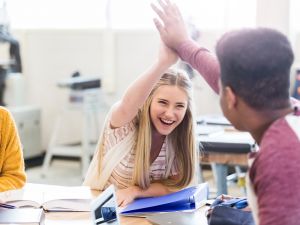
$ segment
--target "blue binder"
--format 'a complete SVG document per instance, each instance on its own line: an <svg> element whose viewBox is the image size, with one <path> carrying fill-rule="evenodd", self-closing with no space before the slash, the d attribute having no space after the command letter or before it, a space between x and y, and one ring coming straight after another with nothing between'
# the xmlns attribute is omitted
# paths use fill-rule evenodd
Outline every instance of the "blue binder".
<svg viewBox="0 0 300 225"><path fill-rule="evenodd" d="M196 186L191 187L166 195L157 197L141 198L136 200L130 204L120 212L122 215L137 214L151 213L158 212L168 212L188 210L192 210L197 209L205 204L208 196L208 187L207 183L203 183Z"/></svg>

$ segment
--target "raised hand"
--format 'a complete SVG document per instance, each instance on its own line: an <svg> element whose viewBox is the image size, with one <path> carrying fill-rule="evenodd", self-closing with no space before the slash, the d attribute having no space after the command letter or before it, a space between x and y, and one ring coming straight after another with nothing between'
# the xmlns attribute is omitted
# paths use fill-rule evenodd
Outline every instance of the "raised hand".
<svg viewBox="0 0 300 225"><path fill-rule="evenodd" d="M162 42L160 45L160 47L158 55L158 59L160 63L166 65L168 67L169 67L176 63L178 59L177 53L173 50L167 46Z"/></svg>
<svg viewBox="0 0 300 225"><path fill-rule="evenodd" d="M159 16L160 20L156 18L154 20L155 25L160 34L162 41L169 47L173 49L174 49L181 43L188 39L189 39L189 37L187 29L181 14L177 6L169 0L158 0L158 4L160 5L160 8L156 6L156 5L152 3L151 6L158 16Z"/></svg>

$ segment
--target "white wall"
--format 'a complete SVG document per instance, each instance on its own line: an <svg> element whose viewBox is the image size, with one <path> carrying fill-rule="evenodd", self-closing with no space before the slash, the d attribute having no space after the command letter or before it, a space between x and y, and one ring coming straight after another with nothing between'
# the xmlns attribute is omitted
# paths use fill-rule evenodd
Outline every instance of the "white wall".
<svg viewBox="0 0 300 225"><path fill-rule="evenodd" d="M40 106L42 110L42 143L44 150L49 142L49 138L54 127L55 120L61 111L62 107L66 106L68 98L68 91L57 87L57 82L64 78L68 78L73 71L78 70L83 74L88 75L103 75L102 71L101 62L104 61L105 55L102 51L103 47L102 35L100 31L83 31L43 30L27 30L25 31L15 31L14 34L21 42L21 50L24 70L23 72L26 83L26 104ZM79 110L64 119L66 126L71 129L61 134L67 134L68 141L74 141L80 138L81 118Z"/></svg>
<svg viewBox="0 0 300 225"><path fill-rule="evenodd" d="M106 101L110 104L114 103L122 94L130 83L155 59L158 48L159 38L155 31L134 31L80 30L16 30L12 32L20 42L23 63L25 83L25 104L41 106L42 112L42 147L46 149L55 121L61 110L68 103L68 90L57 87L57 82L61 79L69 77L72 72L78 70L85 76L101 76L104 82L104 90ZM199 77L195 79L195 93L197 96L197 113L206 113L219 112L217 96L208 88L202 79ZM79 112L74 112L64 119L65 128L62 132L62 138L68 142L80 141L81 120L82 116ZM208 32L208 35L202 35L201 43L213 49L215 41L218 35Z"/></svg>
<svg viewBox="0 0 300 225"><path fill-rule="evenodd" d="M68 99L68 90L57 87L57 82L61 79L69 77L72 72L78 70L85 76L101 76L103 80L105 98L106 102L110 105L120 98L128 85L155 59L158 48L159 38L155 31L141 30L138 31L87 30L16 30L13 33L20 42L23 63L25 82L25 103L31 105L37 105L41 107L42 111L42 143L43 149L46 149L56 119L60 113L62 108L67 105ZM218 96L209 88L201 77L197 76L194 80L196 103L196 114L217 113L221 112L219 107ZM79 141L81 136L81 122L82 116L79 111L71 114L68 117L64 118L65 128L61 133L62 139L68 142L72 142ZM217 40L223 32L206 31L201 33L200 44L213 51Z"/></svg>

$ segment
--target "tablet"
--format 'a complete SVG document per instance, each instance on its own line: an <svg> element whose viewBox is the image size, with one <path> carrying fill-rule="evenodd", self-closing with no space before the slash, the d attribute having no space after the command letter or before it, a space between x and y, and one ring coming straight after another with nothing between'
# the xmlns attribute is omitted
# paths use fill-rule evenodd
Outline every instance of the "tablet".
<svg viewBox="0 0 300 225"><path fill-rule="evenodd" d="M94 200L91 204L91 210L93 222L94 225L120 225L120 221L119 216L117 212L117 202L115 190L113 185L111 185Z"/></svg>

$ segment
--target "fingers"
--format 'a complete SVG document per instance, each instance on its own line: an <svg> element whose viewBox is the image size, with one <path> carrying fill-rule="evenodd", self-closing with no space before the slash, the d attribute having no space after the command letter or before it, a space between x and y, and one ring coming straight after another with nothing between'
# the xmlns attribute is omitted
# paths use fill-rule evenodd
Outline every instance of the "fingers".
<svg viewBox="0 0 300 225"><path fill-rule="evenodd" d="M170 0L158 0L159 5L160 5L163 10L164 14L168 15L169 16L173 15L173 14L175 10L176 4L171 2Z"/></svg>
<svg viewBox="0 0 300 225"><path fill-rule="evenodd" d="M121 207L123 203L123 199L122 201L119 197L117 200L117 203L118 207Z"/></svg>
<svg viewBox="0 0 300 225"><path fill-rule="evenodd" d="M126 199L121 200L123 201L118 201L118 207L123 207L127 206L130 202Z"/></svg>
<svg viewBox="0 0 300 225"><path fill-rule="evenodd" d="M162 0L158 0L159 5L165 10L167 9L167 4L165 4Z"/></svg>
<svg viewBox="0 0 300 225"><path fill-rule="evenodd" d="M165 18L164 12L161 11L157 6L152 3L151 2L151 6L152 8L162 21L165 21L166 17Z"/></svg>
<svg viewBox="0 0 300 225"><path fill-rule="evenodd" d="M164 36L165 34L165 30L163 26L158 19L154 18L153 20L155 25L161 36Z"/></svg>
<svg viewBox="0 0 300 225"><path fill-rule="evenodd" d="M120 207L122 204L124 200L121 193L121 190L117 190L116 195L117 193L117 205Z"/></svg>
<svg viewBox="0 0 300 225"><path fill-rule="evenodd" d="M173 10L175 14L180 16L181 19L182 17L181 13L177 5L175 4L173 4L174 8L174 10Z"/></svg>

